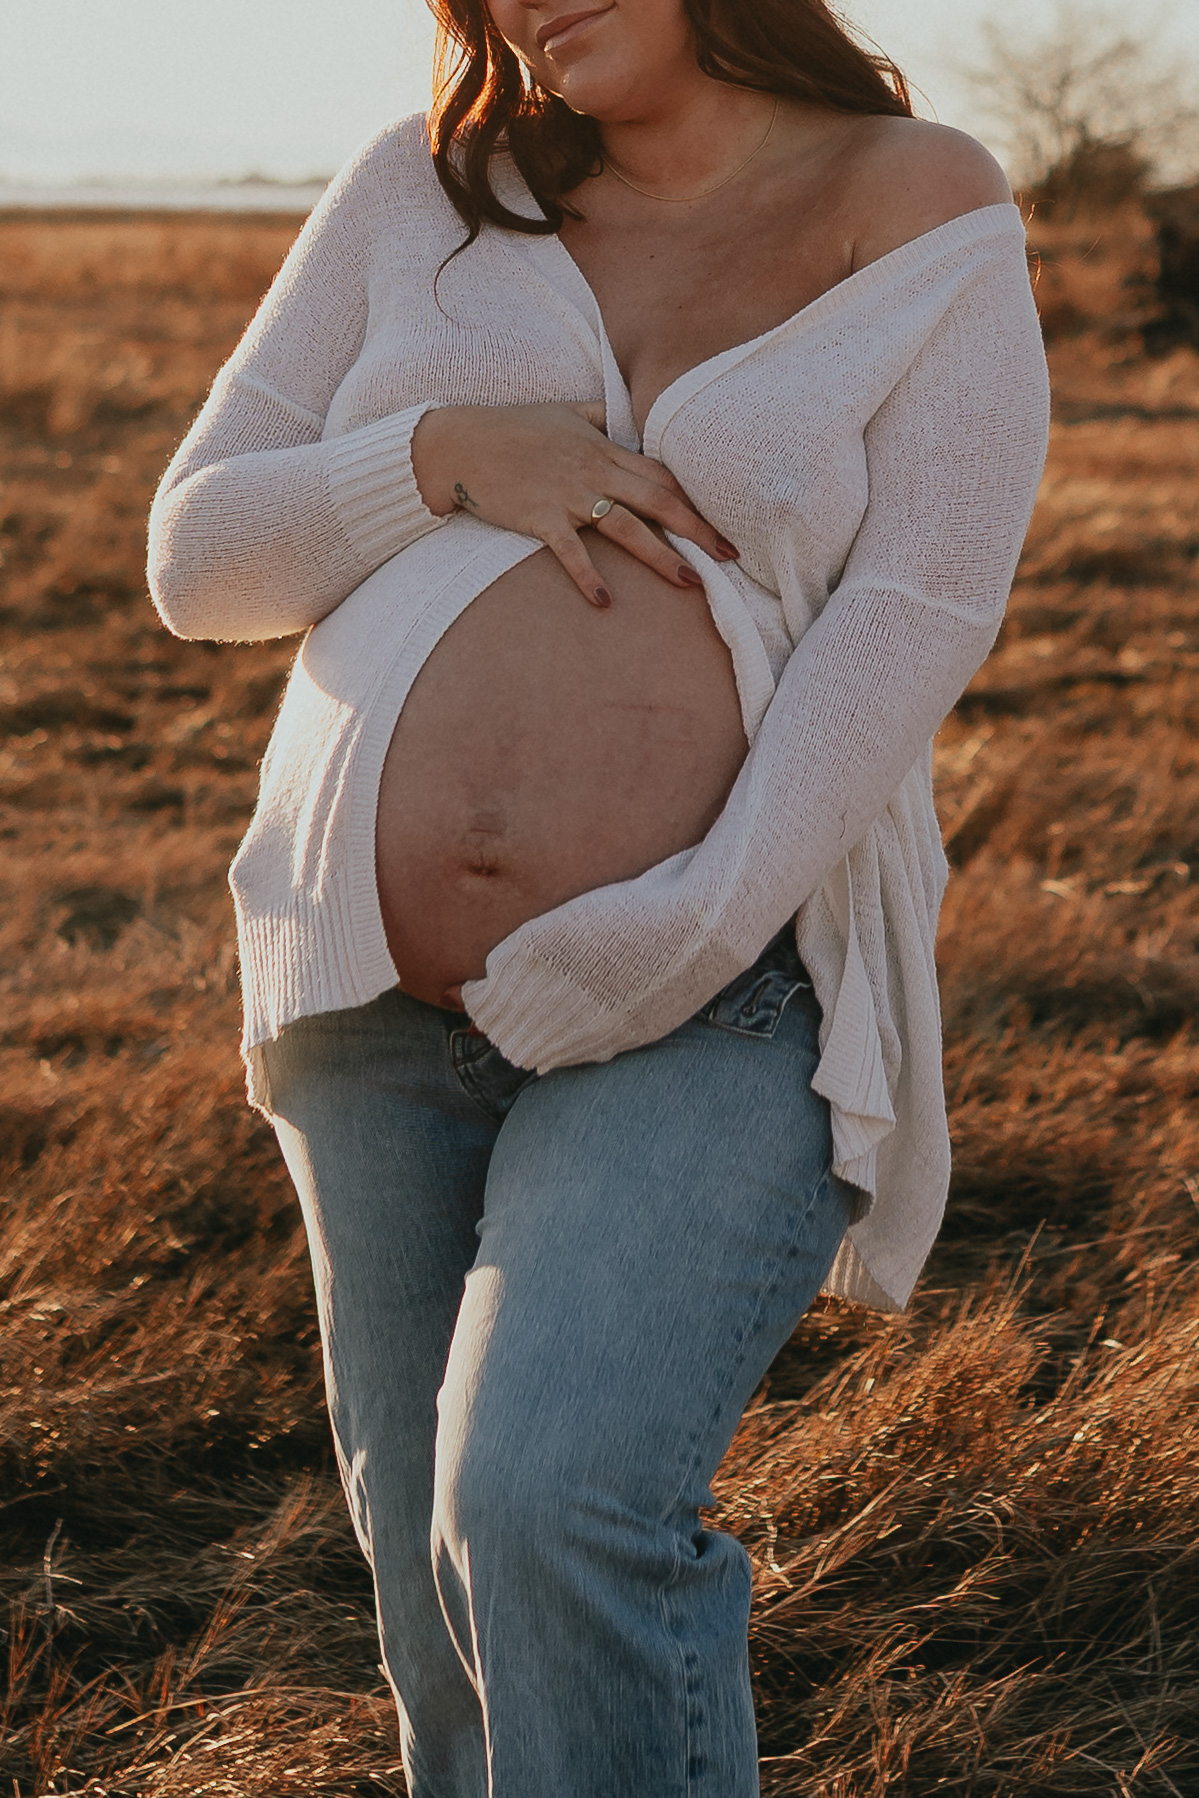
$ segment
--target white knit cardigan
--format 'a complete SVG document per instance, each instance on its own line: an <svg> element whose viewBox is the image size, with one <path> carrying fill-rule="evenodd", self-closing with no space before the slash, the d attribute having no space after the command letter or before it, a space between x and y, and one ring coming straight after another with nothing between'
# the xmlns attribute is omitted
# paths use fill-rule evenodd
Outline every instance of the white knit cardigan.
<svg viewBox="0 0 1199 1798"><path fill-rule="evenodd" d="M931 794L931 737L994 641L1042 467L1047 427L1046 374L1016 206L992 205L956 218L856 272L772 331L707 360L672 383L651 408L640 447L628 397L591 290L559 239L488 229L436 275L464 233L435 178L422 119L387 129L342 172L316 210L164 478L151 519L150 585L165 623L181 636L258 640L306 630L263 767L259 805L230 875L238 913L252 1099L258 1097L256 1048L302 1014L361 1005L396 983L374 885L374 823L381 764L405 694L441 635L475 595L541 545L459 513L440 521L423 506L410 463L411 432L428 405L605 400L610 436L667 463L705 517L741 548L740 564L720 566L686 543L732 658L751 750L723 812L703 842L634 878L591 892L527 923L499 945L464 994L472 1018L514 1063L543 1070L611 1056L667 1034L743 968L791 916L824 1015L815 1089L831 1103L836 1171L864 1195L827 1286L886 1310L904 1306L941 1220L949 1169L933 939L946 870ZM528 190L509 164L501 174L509 202L536 216Z"/></svg>

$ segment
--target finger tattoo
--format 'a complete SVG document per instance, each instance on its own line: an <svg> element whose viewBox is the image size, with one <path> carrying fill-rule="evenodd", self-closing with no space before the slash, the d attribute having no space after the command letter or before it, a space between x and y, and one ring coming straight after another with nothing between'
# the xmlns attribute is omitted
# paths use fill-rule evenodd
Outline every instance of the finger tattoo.
<svg viewBox="0 0 1199 1798"><path fill-rule="evenodd" d="M453 489L456 505L460 508L469 508L478 511L478 502L471 496L463 483L455 482Z"/></svg>

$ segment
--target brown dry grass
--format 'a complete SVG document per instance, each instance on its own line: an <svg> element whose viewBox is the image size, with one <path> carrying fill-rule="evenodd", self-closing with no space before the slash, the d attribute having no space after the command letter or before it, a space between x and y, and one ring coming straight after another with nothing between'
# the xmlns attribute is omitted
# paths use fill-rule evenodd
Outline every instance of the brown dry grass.
<svg viewBox="0 0 1199 1798"><path fill-rule="evenodd" d="M1134 337L1146 233L1136 213L1039 232L1059 397L1051 464L1003 641L940 738L941 800L955 878L941 941L957 1171L950 1219L911 1314L897 1320L817 1306L759 1393L720 1478L717 1514L747 1541L758 1572L754 1626L766 1793L841 1798L891 1793L1194 1795L1199 1789L1199 1499L1196 1483L1199 1181L1197 613L1199 357L1145 361ZM18 1798L399 1794L395 1730L376 1663L369 1590L331 1469L300 1227L269 1132L243 1107L236 1051L236 978L223 870L245 818L290 648L181 645L160 632L142 591L142 522L154 480L293 233L295 220L58 218L0 218L0 452L4 475L0 687L0 1136L4 1593L9 1609L0 1783Z"/></svg>

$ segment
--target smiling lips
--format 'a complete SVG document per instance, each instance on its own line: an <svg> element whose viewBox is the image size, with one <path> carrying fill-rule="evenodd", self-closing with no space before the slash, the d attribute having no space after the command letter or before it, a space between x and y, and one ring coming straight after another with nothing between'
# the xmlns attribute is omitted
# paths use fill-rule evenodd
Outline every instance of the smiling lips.
<svg viewBox="0 0 1199 1798"><path fill-rule="evenodd" d="M564 36L576 26L611 10L610 4L560 15L538 29L536 39L539 48L544 52L556 40Z"/></svg>

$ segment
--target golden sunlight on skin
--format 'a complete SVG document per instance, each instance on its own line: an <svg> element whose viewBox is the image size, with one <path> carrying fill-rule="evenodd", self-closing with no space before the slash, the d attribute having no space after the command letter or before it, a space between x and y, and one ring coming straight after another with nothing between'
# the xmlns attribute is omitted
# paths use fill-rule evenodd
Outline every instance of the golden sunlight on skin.
<svg viewBox="0 0 1199 1798"><path fill-rule="evenodd" d="M587 545L614 598L606 612L585 605L559 563L544 549L494 582L456 621L420 672L402 711L386 760L379 796L377 861L380 901L392 954L404 989L433 1004L464 979L482 974L487 952L522 922L583 891L630 876L701 839L720 809L747 749L729 654L699 592L678 589L625 552L589 531Z"/></svg>
<svg viewBox="0 0 1199 1798"><path fill-rule="evenodd" d="M700 594L674 585L598 533L588 533L588 549L615 603L600 615L580 605L573 582L553 556L543 552L504 575L461 616L423 667L397 725L381 782L376 831L378 894L393 958L404 989L433 1003L451 1002L462 980L482 973L487 952L520 924L571 896L640 872L701 838L721 808L747 750L732 666ZM699 74L679 0L626 7L616 0L596 16L503 0L492 12L500 29L545 83L602 118L637 119L667 100L677 132L680 116L690 118L692 138L724 158L746 120L760 136L761 95L735 93ZM621 341L633 358L636 338L659 345L646 366L652 380L666 341L684 368L712 352L699 315L681 320L669 296L691 278L667 247L649 291L633 283L634 318L622 323ZM618 237L603 228L587 271L618 279L628 269ZM758 321L738 315L723 324L732 343L754 333ZM741 237L724 197L708 223ZM778 232L757 246L769 258ZM780 317L795 309L788 293Z"/></svg>
<svg viewBox="0 0 1199 1798"><path fill-rule="evenodd" d="M545 552L509 571L469 607L433 652L407 700L386 761L377 810L376 851L380 904L401 986L418 998L454 1004L461 981L483 974L487 952L519 925L573 895L637 874L701 838L718 814L746 751L731 663L699 595L679 588L618 546L619 511L586 537L595 568L617 601L599 617L589 616L563 563ZM666 206L603 171L577 188L560 236L594 291L640 429L656 397L686 370L781 323L874 256L964 208L1007 196L1006 182L977 144L910 120L851 117L715 82L697 68L681 0L615 0L589 9L552 0L494 0L494 22L538 80L602 122L606 153L663 192L701 194L697 202ZM452 407L431 415L434 428L413 440L414 471L429 504L446 512L454 501L488 518L485 498L497 464L524 475L528 452L494 447L504 410L486 423ZM898 177L891 133L904 130ZM510 510L491 521L515 525Z"/></svg>

